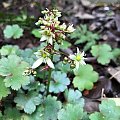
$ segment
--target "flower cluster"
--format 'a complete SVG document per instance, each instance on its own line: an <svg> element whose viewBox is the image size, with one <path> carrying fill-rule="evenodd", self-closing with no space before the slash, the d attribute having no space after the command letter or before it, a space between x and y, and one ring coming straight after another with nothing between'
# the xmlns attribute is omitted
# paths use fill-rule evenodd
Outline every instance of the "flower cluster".
<svg viewBox="0 0 120 120"><path fill-rule="evenodd" d="M48 44L49 42L52 46L54 42L58 42L56 43L61 44L62 42L65 38L65 33L70 33L74 31L75 29L74 30L73 25L69 25L67 28L67 25L65 23L61 24L60 25L60 20L59 22L58 18L61 17L61 11L60 13L57 9L56 11L55 9L50 11L50 10L47 9L41 12L46 16L43 18L39 18L38 23L37 21L36 25L41 25L40 27L41 31L39 32L43 35L42 36L40 40L41 41L47 41Z"/></svg>
<svg viewBox="0 0 120 120"><path fill-rule="evenodd" d="M55 10L49 10L47 9L41 12L44 14L44 18L39 18L38 22L35 24L40 25L41 32L40 30L40 32L42 36L40 40L41 41L45 41L47 44L44 49L38 50L35 54L38 59L35 62L32 67L32 69L34 69L41 65L43 63L47 64L50 68L54 69L54 65L52 61L52 56L56 53L54 49L55 44L53 43L62 44L63 40L65 40L65 35L66 33L70 33L74 31L76 29L74 29L72 24L68 26L65 23L61 24L60 25L60 20L59 22L58 18L61 17L61 12L58 12L60 11L53 9ZM77 48L77 53L69 55L64 61L70 63L72 69L73 68L78 69L81 64L85 64L84 59L84 52L81 53L79 50L79 48ZM59 54L59 51L58 52Z"/></svg>

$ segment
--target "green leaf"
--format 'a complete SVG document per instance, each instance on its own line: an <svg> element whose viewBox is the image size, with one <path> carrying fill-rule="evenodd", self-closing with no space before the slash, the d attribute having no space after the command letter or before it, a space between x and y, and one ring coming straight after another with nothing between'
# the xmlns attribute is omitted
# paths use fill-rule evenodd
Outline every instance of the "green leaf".
<svg viewBox="0 0 120 120"><path fill-rule="evenodd" d="M0 120L4 119L3 118L3 116L0 110Z"/></svg>
<svg viewBox="0 0 120 120"><path fill-rule="evenodd" d="M24 109L25 112L29 114L31 114L36 110L36 106L40 104L41 104L42 100L42 95L41 95L36 92L30 91L28 94L20 93L19 92L17 96L14 100L16 104L17 102L17 106L20 110Z"/></svg>
<svg viewBox="0 0 120 120"><path fill-rule="evenodd" d="M70 64L62 64L64 63L60 61L56 66L57 69L65 73L69 72L71 69L70 68Z"/></svg>
<svg viewBox="0 0 120 120"><path fill-rule="evenodd" d="M100 111L104 116L106 119L107 120L120 120L120 107L116 106L115 102L112 100L103 100L101 104L99 106Z"/></svg>
<svg viewBox="0 0 120 120"><path fill-rule="evenodd" d="M93 56L97 58L98 63L102 63L100 64L104 65L110 62L110 61L113 57L112 51L110 50L112 50L110 46L107 44L101 44L103 45L98 45L92 46L91 52Z"/></svg>
<svg viewBox="0 0 120 120"><path fill-rule="evenodd" d="M49 97L48 95L43 105L44 108L45 106L44 111L43 117L44 119L42 120L57 120L57 116L58 112L61 108L61 102L56 100L58 99L55 97L53 97L49 95Z"/></svg>
<svg viewBox="0 0 120 120"><path fill-rule="evenodd" d="M75 105L71 104L67 104L67 106L59 111L58 116L58 120L81 120L83 116L83 108L81 108L81 106L79 104Z"/></svg>
<svg viewBox="0 0 120 120"><path fill-rule="evenodd" d="M95 41L91 41L87 43L86 44L83 50L86 51L90 49L91 47L91 46L95 45L96 42Z"/></svg>
<svg viewBox="0 0 120 120"><path fill-rule="evenodd" d="M85 43L83 50L84 48L84 52L85 51L89 50L91 47L91 46L96 44L96 40L97 40L101 37L96 33L92 33L94 32L89 31L87 25L79 25L81 26L77 28L70 36L72 39L77 40L75 41L75 45L76 45L80 44Z"/></svg>
<svg viewBox="0 0 120 120"><path fill-rule="evenodd" d="M13 34L14 35L12 27L13 26L7 25L3 32L4 32L4 36L7 38L12 38Z"/></svg>
<svg viewBox="0 0 120 120"><path fill-rule="evenodd" d="M27 114L22 114L21 119L22 120L28 120L33 120L33 119L32 119L31 118L31 116ZM39 120L38 119L34 119L34 120Z"/></svg>
<svg viewBox="0 0 120 120"><path fill-rule="evenodd" d="M37 38L41 38L41 36L40 29L33 29L31 33Z"/></svg>
<svg viewBox="0 0 120 120"><path fill-rule="evenodd" d="M90 120L106 120L104 116L100 113L98 112L94 112L96 113L93 113L89 116Z"/></svg>
<svg viewBox="0 0 120 120"><path fill-rule="evenodd" d="M0 77L0 100L4 97L8 96L8 94L10 94L9 88L6 87L4 81L3 82L4 78Z"/></svg>
<svg viewBox="0 0 120 120"><path fill-rule="evenodd" d="M17 46L10 45L6 45L4 46L0 49L0 53L3 57L4 56L12 54L17 54L18 50L19 52L19 47Z"/></svg>
<svg viewBox="0 0 120 120"><path fill-rule="evenodd" d="M66 99L68 103L73 104L80 104L82 108L84 105L84 98L83 100L82 95L80 91L79 90L69 89L70 90L66 89L65 94L64 92L65 98Z"/></svg>
<svg viewBox="0 0 120 120"><path fill-rule="evenodd" d="M55 97L53 97L49 95L49 97L48 95L46 99L45 97L43 104L39 105L34 113L28 116L29 115L24 115L21 117L25 119L22 120L57 120L58 112L61 108L61 102L56 100L58 99Z"/></svg>
<svg viewBox="0 0 120 120"><path fill-rule="evenodd" d="M2 120L21 120L21 115L19 111L15 108L9 108L9 107L5 110L4 115Z"/></svg>
<svg viewBox="0 0 120 120"><path fill-rule="evenodd" d="M60 61L60 59L61 55L55 54L53 56L53 61L56 62Z"/></svg>
<svg viewBox="0 0 120 120"><path fill-rule="evenodd" d="M25 48L27 49L21 51L20 56L23 57L24 61L28 62L31 66L32 66L35 61L36 61L36 57L33 50L29 48Z"/></svg>
<svg viewBox="0 0 120 120"><path fill-rule="evenodd" d="M38 92L44 92L45 90L45 85L43 84L39 84L41 83L37 81L33 81L35 82L32 82L28 85L27 86L23 86L23 89L26 90L32 91L35 90Z"/></svg>
<svg viewBox="0 0 120 120"><path fill-rule="evenodd" d="M73 83L74 87L78 88L81 92L82 91L85 89L89 90L92 89L93 85L93 83L97 81L98 79L98 73L94 71L93 72L93 67L90 65L89 64L79 67L79 69L74 71L75 76L73 80Z"/></svg>
<svg viewBox="0 0 120 120"><path fill-rule="evenodd" d="M113 59L115 59L119 57L120 59L120 48L116 48L112 51L113 55Z"/></svg>
<svg viewBox="0 0 120 120"><path fill-rule="evenodd" d="M49 91L52 92L56 93L63 92L67 87L68 84L69 86L70 82L69 78L68 78L66 73L62 73L61 71L53 71L51 77L52 77L54 81L52 81L50 82L50 86Z"/></svg>
<svg viewBox="0 0 120 120"><path fill-rule="evenodd" d="M16 24L14 25L7 25L3 32L4 32L4 36L7 38L12 38L12 36L15 40L16 39L20 38L23 34L23 29L21 28Z"/></svg>
<svg viewBox="0 0 120 120"><path fill-rule="evenodd" d="M89 114L86 113L88 112L84 112L83 117L81 120L91 120L89 118Z"/></svg>
<svg viewBox="0 0 120 120"><path fill-rule="evenodd" d="M71 43L67 41L63 41L62 45L59 47L62 49L66 49L70 47L71 45Z"/></svg>
<svg viewBox="0 0 120 120"><path fill-rule="evenodd" d="M28 63L27 63L23 61L22 60L21 58L16 55L9 55L8 58L5 58L5 57L1 59L0 60L0 75L5 77L4 82L5 82L5 86L7 87L11 87L13 90L17 90L21 88L21 86L26 85L28 85L30 82L29 76L24 76L23 74L27 67L29 66Z"/></svg>

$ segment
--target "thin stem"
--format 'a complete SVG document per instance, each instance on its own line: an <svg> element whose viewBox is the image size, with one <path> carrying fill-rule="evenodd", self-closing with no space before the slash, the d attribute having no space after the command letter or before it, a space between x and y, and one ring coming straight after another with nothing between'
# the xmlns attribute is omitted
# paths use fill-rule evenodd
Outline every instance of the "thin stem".
<svg viewBox="0 0 120 120"><path fill-rule="evenodd" d="M52 70L50 68L49 73L48 79L47 90L47 96L49 93L49 89L51 77L51 74Z"/></svg>
<svg viewBox="0 0 120 120"><path fill-rule="evenodd" d="M49 93L49 89L51 77L52 69L50 67L49 72L48 78L47 91L47 96ZM53 62L53 56L52 54L51 59Z"/></svg>

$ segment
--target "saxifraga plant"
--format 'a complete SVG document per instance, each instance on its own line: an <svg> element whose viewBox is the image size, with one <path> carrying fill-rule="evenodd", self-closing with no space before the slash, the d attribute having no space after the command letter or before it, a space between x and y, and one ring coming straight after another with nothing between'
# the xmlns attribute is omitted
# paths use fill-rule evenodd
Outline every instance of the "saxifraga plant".
<svg viewBox="0 0 120 120"><path fill-rule="evenodd" d="M113 102L108 103L103 101L99 107L101 112L96 112L90 115L85 112L83 108L84 106L84 101L81 91L85 90L89 90L93 88L94 82L98 81L98 73L94 71L92 66L88 64L86 65L85 61L85 57L84 51L80 52L79 48L77 46L77 52L72 54L67 54L61 51L61 45L65 43L66 34L69 34L75 31L72 24L68 26L65 23L61 24L59 20L59 16L60 18L62 13L55 9L51 11L47 9L41 12L44 14L44 18L40 18L36 24L36 25L40 26L40 30L37 29L37 34L40 33L41 41L39 48L21 50L16 46L9 45L3 46L0 50L1 59L0 60L0 98L3 108L2 110L0 107L0 120L90 120L94 120L101 119L106 120L110 119L108 112L117 120L119 120L120 116L118 115L120 108L115 106L117 105ZM12 98L11 102L7 103L7 98ZM68 73L73 76L68 77ZM111 109L110 113L108 109ZM115 111L115 115L112 111ZM61 98L64 97L64 100ZM111 120L113 119L111 116Z"/></svg>
<svg viewBox="0 0 120 120"><path fill-rule="evenodd" d="M49 93L49 88L50 84L51 74L53 70L54 68L55 70L55 66L53 62L53 55L57 54L61 54L65 55L60 50L55 47L56 45L59 46L64 43L62 42L65 41L66 34L72 33L75 29L74 29L72 24L68 26L65 23L61 24L60 25L59 17L61 17L61 12L58 12L60 11L53 9L54 10L49 10L47 9L41 12L44 14L44 18L39 18L38 22L36 22L36 25L40 25L40 31L39 31L41 34L42 35L40 40L41 42L45 42L46 44L43 48L39 49L35 54L38 59L36 60L32 66L32 69L36 69L37 68L44 63L45 63L45 67L48 69L49 73L48 77L47 94ZM79 68L80 64L85 64L84 59L84 52L81 53L79 50L79 48L77 48L77 53L76 53L73 55L69 55L64 58L64 63L67 62L65 63L69 62L72 68L77 69ZM46 66L47 64L47 68Z"/></svg>

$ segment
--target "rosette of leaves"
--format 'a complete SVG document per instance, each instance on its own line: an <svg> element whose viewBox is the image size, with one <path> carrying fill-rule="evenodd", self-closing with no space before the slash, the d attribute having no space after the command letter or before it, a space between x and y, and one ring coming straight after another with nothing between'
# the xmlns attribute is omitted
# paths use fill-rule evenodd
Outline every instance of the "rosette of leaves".
<svg viewBox="0 0 120 120"><path fill-rule="evenodd" d="M82 95L80 91L79 90L69 89L70 90L66 89L64 94L65 96L65 100L66 98L67 103L74 104L80 104L82 108L84 105L84 98L83 100Z"/></svg>
<svg viewBox="0 0 120 120"><path fill-rule="evenodd" d="M87 64L87 65L82 66L78 68L78 69L74 71L75 76L73 80L73 84L75 88L77 88L81 91L83 91L85 89L89 90L92 89L93 85L93 83L97 81L98 79L98 73L94 71L93 72L93 67L91 65Z"/></svg>
<svg viewBox="0 0 120 120"><path fill-rule="evenodd" d="M91 48L91 46L96 44L96 40L98 40L100 38L98 34L96 33L94 33L88 30L87 25L79 25L81 26L77 28L70 36L71 38L76 40L75 43L75 45L86 43L84 47L84 51L86 51Z"/></svg>
<svg viewBox="0 0 120 120"><path fill-rule="evenodd" d="M67 74L60 71L53 71L51 75L51 76L53 79L54 80L50 82L50 85L49 92L60 93L58 92L63 92L67 87L68 84L69 86L70 82L70 81L68 77L67 78Z"/></svg>
<svg viewBox="0 0 120 120"><path fill-rule="evenodd" d="M120 107L118 106L116 106L115 102L112 100L103 100L101 104L99 105L100 113L98 112L94 112L96 113L91 114L89 118L91 119L89 120L120 120Z"/></svg>
<svg viewBox="0 0 120 120"><path fill-rule="evenodd" d="M7 56L13 54L14 55L20 52L20 50L18 46L8 45L3 46L0 50L0 54L3 56Z"/></svg>
<svg viewBox="0 0 120 120"><path fill-rule="evenodd" d="M28 116L29 115L24 115L21 117L25 119L23 120L57 120L58 112L61 108L61 102L59 101L57 101L57 97L54 97L53 95L53 97L49 95L49 96L46 97L41 105L39 105L34 113Z"/></svg>
<svg viewBox="0 0 120 120"><path fill-rule="evenodd" d="M16 39L20 38L23 34L23 29L19 27L20 26L16 24L14 25L7 25L3 32L5 37L8 38L12 38Z"/></svg>
<svg viewBox="0 0 120 120"><path fill-rule="evenodd" d="M0 76L4 77L4 80L3 80L5 84L6 87L10 87L14 90L17 90L21 88L21 86L26 85L28 85L30 82L29 76L27 76L23 75L23 74L27 67L29 67L29 64L25 62L19 57L16 55L10 55L6 58L7 57L2 57L4 58L0 59Z"/></svg>
<svg viewBox="0 0 120 120"><path fill-rule="evenodd" d="M81 120L83 117L84 112L83 114L83 108L78 104L74 105L72 104L67 104L64 108L59 111L58 116L58 120Z"/></svg>
<svg viewBox="0 0 120 120"><path fill-rule="evenodd" d="M108 64L113 57L113 55L112 50L110 45L106 44L101 44L103 45L98 45L92 46L91 52L93 56L97 58L98 63L102 64L103 65Z"/></svg>
<svg viewBox="0 0 120 120"><path fill-rule="evenodd" d="M33 91L29 91L31 92L28 92L28 94L24 94L22 91L22 93L18 93L17 97L14 99L14 102L18 104L16 105L20 110L24 110L25 112L26 113L31 114L36 110L36 106L42 103L42 95L37 93L38 92Z"/></svg>

